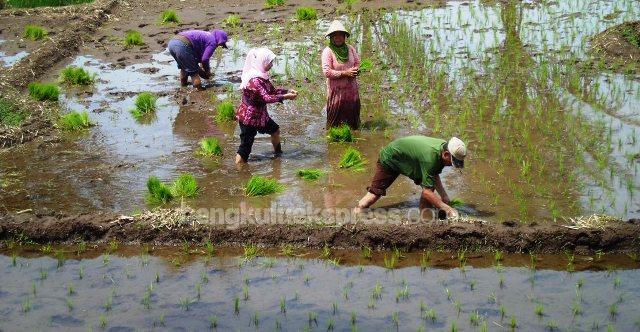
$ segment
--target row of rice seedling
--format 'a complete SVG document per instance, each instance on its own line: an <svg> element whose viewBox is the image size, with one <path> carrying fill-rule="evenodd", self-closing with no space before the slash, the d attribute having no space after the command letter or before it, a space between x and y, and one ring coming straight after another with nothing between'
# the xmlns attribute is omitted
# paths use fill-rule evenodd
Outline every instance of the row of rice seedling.
<svg viewBox="0 0 640 332"><path fill-rule="evenodd" d="M151 205L160 205L168 203L175 198L194 198L198 196L201 190L194 176L190 174L186 173L180 175L173 183L172 185L168 185L162 182L159 178L152 176L147 180L147 187L148 191L147 196L147 202Z"/></svg>

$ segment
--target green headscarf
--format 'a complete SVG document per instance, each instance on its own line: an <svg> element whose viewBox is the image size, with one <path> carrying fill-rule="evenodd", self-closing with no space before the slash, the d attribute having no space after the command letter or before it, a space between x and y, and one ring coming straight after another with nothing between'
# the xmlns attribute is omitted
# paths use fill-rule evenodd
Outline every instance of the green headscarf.
<svg viewBox="0 0 640 332"><path fill-rule="evenodd" d="M349 59L349 49L346 42L341 46L338 46L333 43L329 39L329 45L328 45L333 52L338 62L342 63L346 63Z"/></svg>

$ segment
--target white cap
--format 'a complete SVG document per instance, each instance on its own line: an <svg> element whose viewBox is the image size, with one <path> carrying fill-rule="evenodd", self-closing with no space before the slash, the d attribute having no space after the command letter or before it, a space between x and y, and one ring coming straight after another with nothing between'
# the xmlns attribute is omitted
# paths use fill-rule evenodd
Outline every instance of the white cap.
<svg viewBox="0 0 640 332"><path fill-rule="evenodd" d="M451 153L452 157L452 161L453 165L457 168L464 168L464 158L466 157L467 151L465 143L457 137L452 137L447 144L447 150Z"/></svg>
<svg viewBox="0 0 640 332"><path fill-rule="evenodd" d="M346 33L347 37L351 34L347 31L342 22L338 20L335 20L330 23L330 25L325 34L325 36L329 36L331 34L335 32L342 32Z"/></svg>

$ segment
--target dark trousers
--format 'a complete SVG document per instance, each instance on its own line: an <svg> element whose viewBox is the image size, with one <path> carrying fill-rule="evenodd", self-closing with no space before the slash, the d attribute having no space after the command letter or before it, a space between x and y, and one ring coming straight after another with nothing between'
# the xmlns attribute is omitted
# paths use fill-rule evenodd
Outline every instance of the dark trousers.
<svg viewBox="0 0 640 332"><path fill-rule="evenodd" d="M279 125L271 119L269 119L264 127L260 127L250 126L239 123L241 134L240 132L240 136L241 142L237 152L243 159L246 162L251 152L255 137L258 133L263 134L267 134L271 135L275 133L279 130Z"/></svg>

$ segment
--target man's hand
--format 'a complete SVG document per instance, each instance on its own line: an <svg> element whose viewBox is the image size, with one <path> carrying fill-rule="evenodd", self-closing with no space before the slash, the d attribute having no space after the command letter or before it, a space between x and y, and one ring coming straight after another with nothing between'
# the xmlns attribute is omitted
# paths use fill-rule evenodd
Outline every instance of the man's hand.
<svg viewBox="0 0 640 332"><path fill-rule="evenodd" d="M459 216L459 214L457 210L453 208L449 207L450 208L446 210L447 216L447 218L458 218Z"/></svg>

